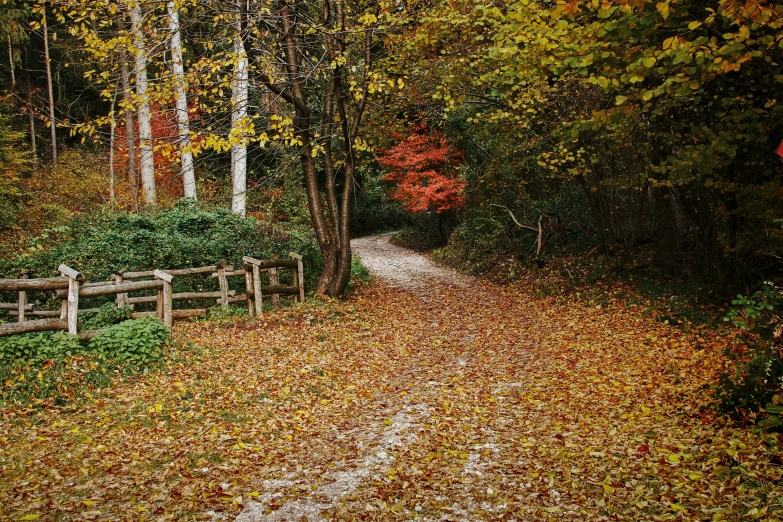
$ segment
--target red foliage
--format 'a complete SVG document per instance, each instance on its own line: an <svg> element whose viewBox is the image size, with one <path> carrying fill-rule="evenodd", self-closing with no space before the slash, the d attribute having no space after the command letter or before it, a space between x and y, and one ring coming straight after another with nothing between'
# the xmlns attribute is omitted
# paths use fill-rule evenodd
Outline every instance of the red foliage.
<svg viewBox="0 0 783 522"><path fill-rule="evenodd" d="M179 162L177 155L178 129L174 110L153 102L150 112L150 120L153 139L155 174L159 197L178 198L183 196L183 190ZM127 152L124 139L125 131L123 127L118 127L115 145L115 168L118 173L126 170L127 160ZM189 114L191 124L199 118L199 113L191 108ZM138 141L138 120L135 120L134 132ZM192 146L197 147L201 138L197 137L192 140ZM140 169L138 154L137 149L137 169Z"/></svg>
<svg viewBox="0 0 783 522"><path fill-rule="evenodd" d="M435 132L427 134L425 126L411 127L411 135L404 141L381 154L378 161L382 166L391 170L385 179L396 183L396 188L391 197L401 202L406 209L413 212L425 211L433 207L439 213L463 206L465 201L464 190L465 182L453 176L454 168L462 158L461 152L455 149L441 133Z"/></svg>

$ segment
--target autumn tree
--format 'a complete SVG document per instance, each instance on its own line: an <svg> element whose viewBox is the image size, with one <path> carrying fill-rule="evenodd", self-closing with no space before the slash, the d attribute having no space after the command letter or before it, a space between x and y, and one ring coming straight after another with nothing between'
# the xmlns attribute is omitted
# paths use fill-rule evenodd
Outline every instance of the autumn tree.
<svg viewBox="0 0 783 522"><path fill-rule="evenodd" d="M754 229L775 230L775 251L780 252L783 239L776 224L783 216L774 201L779 196L780 168L774 150L780 140L781 86L783 7L768 2L727 0L664 2L639 1L499 2L442 1L419 4L403 33L393 35L387 45L395 52L391 68L425 90L423 98L443 116L464 118L466 135L502 135L514 146L510 159L533 157L518 173L518 198L546 180L582 188L588 212L604 253L634 248L648 232L657 246L657 263L673 273L685 258L706 278L716 281L740 275L740 255L767 255L770 243L751 240ZM477 185L476 201L486 205L496 194Z"/></svg>
<svg viewBox="0 0 783 522"><path fill-rule="evenodd" d="M167 11L169 22L172 79L174 84L175 104L176 117L178 130L178 143L184 192L185 197L195 200L197 199L195 174L190 133L189 111L187 97L187 85L185 76L183 56L183 49L179 17L179 7L174 0L170 0L167 4Z"/></svg>
<svg viewBox="0 0 783 522"><path fill-rule="evenodd" d="M412 212L430 211L438 214L460 208L465 202L464 190L466 182L456 177L456 168L461 158L461 153L453 147L442 133L436 131L429 134L425 126L412 127L410 136L393 147L383 152L378 159L380 164L391 171L385 179L394 183L395 188L391 198L401 202L406 209Z"/></svg>
<svg viewBox="0 0 783 522"><path fill-rule="evenodd" d="M382 9L379 2L367 3L323 0L318 2L298 3L275 1L268 5L240 3L241 35L252 70L251 83L270 92L282 103L283 111L273 115L273 130L294 148L302 169L311 218L325 264L316 288L316 293L340 295L345 291L351 273L351 249L350 244L351 198L354 188L358 149L364 146L360 136L365 109L370 95L383 89L392 88L375 69L377 45L382 34L383 21L395 13L389 5Z"/></svg>

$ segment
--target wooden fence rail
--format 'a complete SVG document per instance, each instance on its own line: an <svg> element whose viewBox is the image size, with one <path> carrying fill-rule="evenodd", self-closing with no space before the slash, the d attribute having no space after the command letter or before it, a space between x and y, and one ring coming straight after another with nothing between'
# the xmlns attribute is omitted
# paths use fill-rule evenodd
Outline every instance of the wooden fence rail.
<svg viewBox="0 0 783 522"><path fill-rule="evenodd" d="M7 310L10 316L16 316L17 322L0 324L0 336L43 331L64 330L83 339L89 339L95 332L79 332L78 315L99 310L79 308L80 299L116 295L115 303L119 307L156 303L155 312L132 312L131 318L155 316L170 327L175 319L207 315L207 308L176 310L172 306L176 300L215 299L217 304L225 306L238 302L247 301L249 316L254 317L263 313L263 299L270 296L273 306L279 305L280 296L293 296L295 302L304 301L303 265L301 256L291 251L289 259L258 260L252 257L243 257L244 269L235 269L224 262L210 266L167 270L121 271L114 275L111 281L88 282L81 273L66 265L59 265L60 277L31 279L0 279L0 292L18 292L18 303L0 303L0 310ZM184 292L173 293L174 278L203 274L218 279L219 291ZM44 292L53 291L61 303L60 310L37 310L27 299L27 292ZM229 288L229 280L233 277L243 277L245 281L245 292L241 294ZM279 270L292 270L292 285L279 284ZM129 297L129 293L155 289L156 295ZM269 280L269 285L262 285L261 276L265 272ZM27 316L47 318L27 320Z"/></svg>

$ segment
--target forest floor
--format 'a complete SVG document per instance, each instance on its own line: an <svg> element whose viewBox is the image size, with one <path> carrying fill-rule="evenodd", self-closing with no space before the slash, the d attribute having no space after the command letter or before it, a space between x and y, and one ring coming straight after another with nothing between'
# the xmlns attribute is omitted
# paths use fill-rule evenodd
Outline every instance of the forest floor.
<svg viewBox="0 0 783 522"><path fill-rule="evenodd" d="M599 302L538 296L521 282L504 287L432 266L422 257L390 245L387 235L358 240L355 247L377 279L342 301L318 300L267 314L259 321L212 321L176 324L174 334L181 343L192 343L165 370L127 379L70 407L4 411L0 428L0 511L2 520L145 520L192 519L252 521L339 520L703 520L778 519L783 516L783 476L779 438L729 426L711 413L708 385L730 366L722 353L734 338L705 330L683 331L642 314L639 307L609 296Z"/></svg>

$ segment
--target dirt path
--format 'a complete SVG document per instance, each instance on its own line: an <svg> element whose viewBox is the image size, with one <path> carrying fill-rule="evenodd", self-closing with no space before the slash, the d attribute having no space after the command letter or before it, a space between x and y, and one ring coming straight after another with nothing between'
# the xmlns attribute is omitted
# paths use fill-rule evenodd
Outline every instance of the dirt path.
<svg viewBox="0 0 783 522"><path fill-rule="evenodd" d="M415 289L423 287L429 284L452 284L465 287L475 281L474 280L451 269L437 266L431 263L425 256L392 244L390 240L394 232L384 234L364 237L352 240L352 249L360 258L365 266L374 274L393 286L408 289Z"/></svg>
<svg viewBox="0 0 783 522"><path fill-rule="evenodd" d="M235 520L239 522L322 520L476 521L503 520L733 520L783 517L783 478L780 443L749 431L721 426L705 407L710 398L702 388L723 371L725 340L706 331L684 332L648 317L635 305L605 293L595 301L536 296L533 289L520 285L502 287L434 266L423 257L389 245L387 235L358 239L354 247L378 280L343 301L310 301L264 315L260 321L179 322L175 329L177 340L191 345L161 371L129 379L69 407L3 412L0 434L0 520Z"/></svg>

